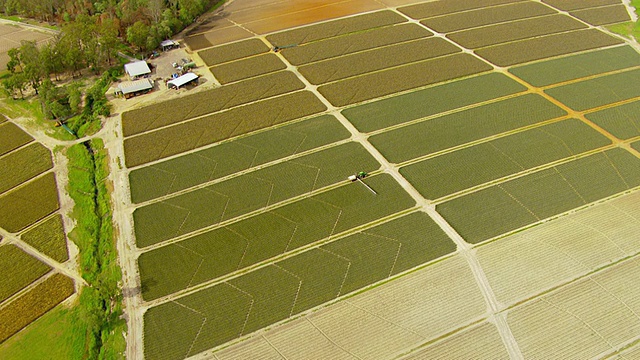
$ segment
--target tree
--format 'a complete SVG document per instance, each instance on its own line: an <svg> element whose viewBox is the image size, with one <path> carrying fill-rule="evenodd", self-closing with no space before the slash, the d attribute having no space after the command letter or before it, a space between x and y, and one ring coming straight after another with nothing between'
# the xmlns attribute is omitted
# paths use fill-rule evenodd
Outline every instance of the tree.
<svg viewBox="0 0 640 360"><path fill-rule="evenodd" d="M15 99L15 93L17 90L20 94L21 98L24 98L24 91L26 88L27 82L25 77L23 73L15 73L10 76L2 81L2 85L7 92Z"/></svg>
<svg viewBox="0 0 640 360"><path fill-rule="evenodd" d="M40 51L37 46L35 41L27 41L23 40L19 49L20 53L20 63L25 77L37 94L38 94L38 88L46 73L45 67L41 61Z"/></svg>
<svg viewBox="0 0 640 360"><path fill-rule="evenodd" d="M149 36L149 26L141 21L137 21L131 26L127 28L126 33L127 41L133 45L137 46L140 51L145 51L147 44L147 39Z"/></svg>

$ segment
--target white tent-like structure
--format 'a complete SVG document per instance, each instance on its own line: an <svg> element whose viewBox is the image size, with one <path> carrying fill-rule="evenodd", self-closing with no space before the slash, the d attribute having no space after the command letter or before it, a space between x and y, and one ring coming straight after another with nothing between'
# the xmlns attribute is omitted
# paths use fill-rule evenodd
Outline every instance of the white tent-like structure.
<svg viewBox="0 0 640 360"><path fill-rule="evenodd" d="M168 81L167 84L168 87L178 89L182 86L198 79L199 76L193 73L187 73L175 79Z"/></svg>
<svg viewBox="0 0 640 360"><path fill-rule="evenodd" d="M137 61L135 62L128 63L124 65L125 71L129 76L133 80L137 78L152 73L148 65L145 61Z"/></svg>

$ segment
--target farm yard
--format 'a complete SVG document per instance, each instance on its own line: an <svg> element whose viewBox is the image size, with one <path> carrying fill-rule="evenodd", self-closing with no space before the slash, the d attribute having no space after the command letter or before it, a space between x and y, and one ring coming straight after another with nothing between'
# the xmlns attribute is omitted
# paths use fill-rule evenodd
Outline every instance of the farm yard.
<svg viewBox="0 0 640 360"><path fill-rule="evenodd" d="M185 39L217 80L216 86L164 102L132 109L121 114L122 169L117 174L127 186L122 197L126 243L134 259L127 271L134 272L138 287L129 300L137 308L130 323L143 335L131 352L147 359L296 359L547 358L552 357L605 358L637 354L640 341L640 304L635 286L639 273L640 179L640 54L634 45L600 26L629 21L629 10L620 0L522 0L352 1L319 5L309 1L260 1L251 6L238 0ZM22 236L26 241L43 242L35 228ZM25 177L48 165L34 164ZM41 226L56 227L55 216Z"/></svg>

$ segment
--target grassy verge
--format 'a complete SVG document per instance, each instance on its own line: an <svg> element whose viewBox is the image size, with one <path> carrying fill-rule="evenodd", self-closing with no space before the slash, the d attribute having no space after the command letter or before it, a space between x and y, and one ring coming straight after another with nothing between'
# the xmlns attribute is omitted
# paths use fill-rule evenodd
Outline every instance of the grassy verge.
<svg viewBox="0 0 640 360"><path fill-rule="evenodd" d="M47 135L58 140L72 140L76 138L60 127L55 127L52 121L45 120L45 119L40 102L36 97L32 97L23 99L14 99L10 96L3 95L0 98L0 113L7 115L10 118L14 119L22 117L27 117L33 120L39 127L45 129Z"/></svg>
<svg viewBox="0 0 640 360"><path fill-rule="evenodd" d="M635 22L628 22L607 26L608 29L613 32L622 35L626 37L632 37L639 41L640 41L640 20ZM635 12L640 18L640 0L630 0L631 6L635 8Z"/></svg>

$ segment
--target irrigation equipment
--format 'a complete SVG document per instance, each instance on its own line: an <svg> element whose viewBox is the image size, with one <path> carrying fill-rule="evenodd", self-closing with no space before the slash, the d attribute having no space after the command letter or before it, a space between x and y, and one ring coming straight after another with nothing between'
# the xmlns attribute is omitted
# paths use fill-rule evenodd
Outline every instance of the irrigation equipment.
<svg viewBox="0 0 640 360"><path fill-rule="evenodd" d="M357 181L359 182L375 195L377 195L377 192L364 182L363 179L369 175L365 171L361 171L357 173L357 174L349 176L348 179L349 180L353 182Z"/></svg>

